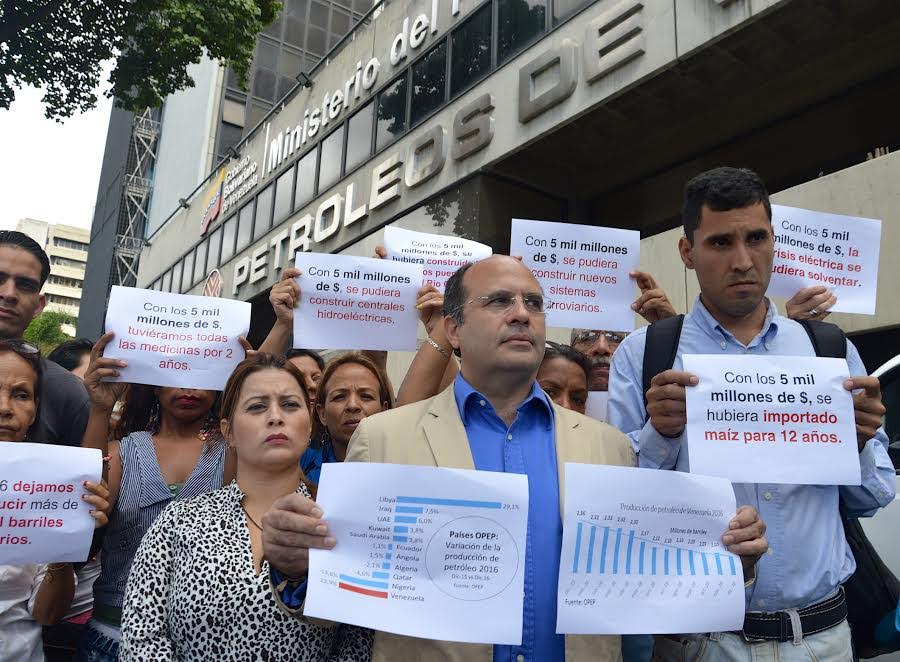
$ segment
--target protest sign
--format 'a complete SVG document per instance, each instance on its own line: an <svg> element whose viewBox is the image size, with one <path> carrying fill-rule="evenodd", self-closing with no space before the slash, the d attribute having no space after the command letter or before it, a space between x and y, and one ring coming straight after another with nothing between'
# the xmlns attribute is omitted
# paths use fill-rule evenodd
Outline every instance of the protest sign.
<svg viewBox="0 0 900 662"><path fill-rule="evenodd" d="M90 512L93 506L81 498L85 494L84 481L99 483L101 478L101 452L97 450L37 443L13 442L0 442L0 563L9 565L58 562L83 562L87 560L95 524Z"/></svg>
<svg viewBox="0 0 900 662"><path fill-rule="evenodd" d="M310 549L305 615L410 636L442 640L520 645L521 641L528 506L528 483L525 475L486 471L371 463L332 463L323 465L316 501L326 514L330 533L338 543L332 550Z"/></svg>
<svg viewBox="0 0 900 662"><path fill-rule="evenodd" d="M492 247L470 240L456 237L418 232L390 226L384 229L384 241L388 259L401 262L423 264L423 285L433 285L442 293L448 279L462 265L483 259L492 255Z"/></svg>
<svg viewBox="0 0 900 662"><path fill-rule="evenodd" d="M874 314L876 309L876 296L881 230L881 220L840 215L772 204L772 225L776 239L772 278L768 290L768 294L790 297L804 287L820 285L829 288L837 297L837 303L829 310L836 312Z"/></svg>
<svg viewBox="0 0 900 662"><path fill-rule="evenodd" d="M251 305L247 302L167 293L127 287L114 286L111 291L106 319L106 330L116 334L103 353L106 357L124 360L129 364L115 381L187 388L222 390L235 366L246 357L238 338L249 331Z"/></svg>
<svg viewBox="0 0 900 662"><path fill-rule="evenodd" d="M635 286L628 273L638 268L640 245L640 232L563 223L512 219L510 255L522 256L524 264L530 268L543 288L545 296L552 304L547 313L547 326L569 327L623 331L633 330L635 322L631 304L634 299Z"/></svg>
<svg viewBox="0 0 900 662"><path fill-rule="evenodd" d="M324 349L415 350L418 318L415 306L416 294L422 283L422 265L377 259L318 253L298 252L294 264L303 273L297 280L301 290L301 300L294 314L294 346Z"/></svg>
<svg viewBox="0 0 900 662"><path fill-rule="evenodd" d="M686 388L687 434L690 472L725 477L734 482L750 482L837 485L860 485L861 479L852 395L842 387L850 372L845 359L788 356L683 355L683 368L699 378L698 386Z"/></svg>

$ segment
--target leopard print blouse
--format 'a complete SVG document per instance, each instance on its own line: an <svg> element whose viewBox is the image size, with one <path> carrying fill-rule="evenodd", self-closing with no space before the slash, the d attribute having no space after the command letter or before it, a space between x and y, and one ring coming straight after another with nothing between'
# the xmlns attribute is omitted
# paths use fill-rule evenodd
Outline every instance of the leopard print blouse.
<svg viewBox="0 0 900 662"><path fill-rule="evenodd" d="M270 583L268 562L264 561L260 574L256 574L247 524L240 504L244 495L235 481L219 490L189 500L172 502L158 517L141 542L130 573L123 606L121 661L126 662L176 661L207 662L211 660L317 662L367 662L370 658L372 631L348 625L327 626L289 615L278 606ZM309 496L305 486L301 485L297 492Z"/></svg>

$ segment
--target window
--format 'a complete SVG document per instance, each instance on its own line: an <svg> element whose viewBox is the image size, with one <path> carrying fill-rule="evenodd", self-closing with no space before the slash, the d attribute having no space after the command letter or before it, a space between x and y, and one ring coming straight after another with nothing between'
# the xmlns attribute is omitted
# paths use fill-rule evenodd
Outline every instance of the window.
<svg viewBox="0 0 900 662"><path fill-rule="evenodd" d="M321 157L319 169L319 176L318 189L320 193L325 190L339 179L340 175L344 132L342 127L334 131L321 142Z"/></svg>
<svg viewBox="0 0 900 662"><path fill-rule="evenodd" d="M235 240L237 219L237 215L233 215L222 225L222 244L220 262L222 264L229 260L233 255L235 251Z"/></svg>
<svg viewBox="0 0 900 662"><path fill-rule="evenodd" d="M297 171L296 188L294 198L294 209L298 210L313 198L315 191L315 187L317 148L313 148L304 156L298 162Z"/></svg>
<svg viewBox="0 0 900 662"><path fill-rule="evenodd" d="M446 65L446 39L439 44L412 66L412 95L410 124L413 125L439 107L445 101Z"/></svg>
<svg viewBox="0 0 900 662"><path fill-rule="evenodd" d="M252 92L254 96L270 101L275 101L275 90L277 77L274 71L263 69L257 69L254 74Z"/></svg>
<svg viewBox="0 0 900 662"><path fill-rule="evenodd" d="M543 0L498 0L498 63L502 64L521 50L545 29L546 6Z"/></svg>
<svg viewBox="0 0 900 662"><path fill-rule="evenodd" d="M322 28L328 28L328 15L329 9L328 5L321 3L316 0L312 0L310 8L309 20L310 24Z"/></svg>
<svg viewBox="0 0 900 662"><path fill-rule="evenodd" d="M407 126L406 117L407 81L405 73L393 83L386 87L384 91L379 94L377 101L377 118L376 151L387 145L404 132Z"/></svg>
<svg viewBox="0 0 900 662"><path fill-rule="evenodd" d="M327 49L326 47L327 35L326 31L310 25L307 29L307 45L306 50L318 56L324 55Z"/></svg>
<svg viewBox="0 0 900 662"><path fill-rule="evenodd" d="M349 172L367 160L371 153L372 132L373 124L373 112L374 104L370 102L352 117L348 123L345 173Z"/></svg>
<svg viewBox="0 0 900 662"><path fill-rule="evenodd" d="M243 130L242 126L233 125L223 121L220 126L218 152L220 159L227 155L229 147L237 145L242 138Z"/></svg>
<svg viewBox="0 0 900 662"><path fill-rule="evenodd" d="M269 185L268 187L258 194L256 206L256 218L254 226L253 237L254 241L260 239L271 228L272 220L273 186Z"/></svg>
<svg viewBox="0 0 900 662"><path fill-rule="evenodd" d="M491 14L492 4L488 3L478 11L459 28L452 33L451 40L451 86L450 95L454 96L468 87L488 72L491 65Z"/></svg>
<svg viewBox="0 0 900 662"><path fill-rule="evenodd" d="M291 212L291 205L293 197L293 187L295 168L291 168L280 176L276 181L273 224L278 224L289 216Z"/></svg>
<svg viewBox="0 0 900 662"><path fill-rule="evenodd" d="M183 276L181 286L181 292L187 292L192 287L193 283L192 279L194 263L194 251L192 250L184 257Z"/></svg>
<svg viewBox="0 0 900 662"><path fill-rule="evenodd" d="M53 245L59 247L82 251L87 251L88 245L82 242L57 237L53 237Z"/></svg>
<svg viewBox="0 0 900 662"><path fill-rule="evenodd" d="M172 270L172 284L171 291L179 294L182 290L182 273L183 263L180 259L174 266Z"/></svg>
<svg viewBox="0 0 900 662"><path fill-rule="evenodd" d="M204 240L198 245L196 249L194 270L193 271L193 282L198 282L204 279L208 247L208 240Z"/></svg>
<svg viewBox="0 0 900 662"><path fill-rule="evenodd" d="M223 102L223 121L239 127L243 127L245 122L245 103L240 101L225 98Z"/></svg>
<svg viewBox="0 0 900 662"><path fill-rule="evenodd" d="M163 275L162 282L162 290L166 292L171 292L172 276L172 271L170 270Z"/></svg>
<svg viewBox="0 0 900 662"><path fill-rule="evenodd" d="M219 258L222 236L222 227L220 226L210 235L208 256L207 254L206 274L215 268L219 266Z"/></svg>
<svg viewBox="0 0 900 662"><path fill-rule="evenodd" d="M332 9L331 24L331 32L340 36L342 36L349 32L350 28L350 15L333 7Z"/></svg>
<svg viewBox="0 0 900 662"><path fill-rule="evenodd" d="M594 0L554 0L553 7L553 24L556 25L575 13L579 10L591 4Z"/></svg>
<svg viewBox="0 0 900 662"><path fill-rule="evenodd" d="M237 244L235 249L235 253L239 252L248 246L252 238L252 227L253 221L254 201L252 200L240 209L238 216L238 221Z"/></svg>

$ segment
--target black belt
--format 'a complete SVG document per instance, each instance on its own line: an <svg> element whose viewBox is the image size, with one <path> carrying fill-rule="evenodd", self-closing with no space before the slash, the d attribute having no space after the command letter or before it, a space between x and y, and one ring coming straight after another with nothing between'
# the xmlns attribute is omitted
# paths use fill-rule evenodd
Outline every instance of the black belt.
<svg viewBox="0 0 900 662"><path fill-rule="evenodd" d="M808 636L835 627L847 618L848 611L843 587L836 595L798 611L803 636ZM767 613L747 613L741 634L748 642L770 640L782 642L793 641L794 635L790 616L786 611Z"/></svg>

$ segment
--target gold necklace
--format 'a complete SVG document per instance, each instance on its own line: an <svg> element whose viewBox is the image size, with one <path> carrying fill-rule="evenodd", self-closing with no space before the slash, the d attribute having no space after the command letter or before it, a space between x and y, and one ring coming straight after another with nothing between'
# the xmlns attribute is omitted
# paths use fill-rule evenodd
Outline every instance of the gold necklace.
<svg viewBox="0 0 900 662"><path fill-rule="evenodd" d="M262 528L253 518L249 513L242 503L240 505L248 520L258 529L262 532Z"/></svg>

